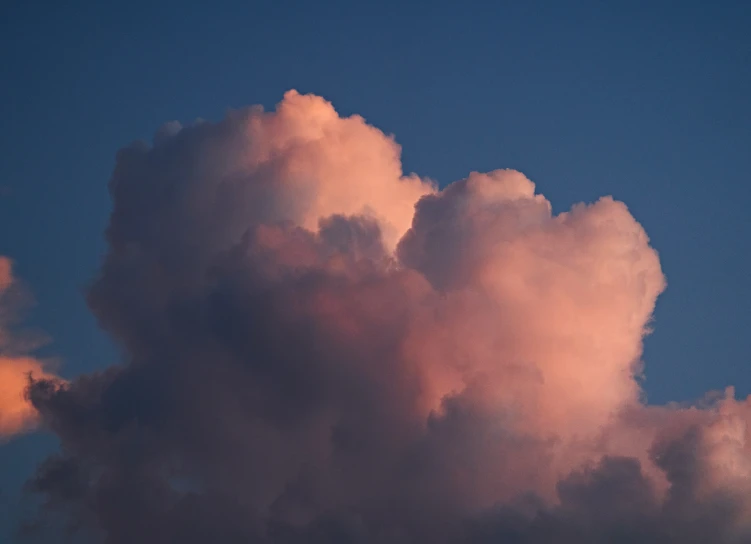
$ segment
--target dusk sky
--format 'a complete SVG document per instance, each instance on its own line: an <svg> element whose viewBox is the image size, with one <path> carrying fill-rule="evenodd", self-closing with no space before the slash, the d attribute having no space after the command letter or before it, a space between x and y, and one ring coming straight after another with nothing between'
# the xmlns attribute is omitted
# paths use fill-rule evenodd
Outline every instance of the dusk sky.
<svg viewBox="0 0 751 544"><path fill-rule="evenodd" d="M744 2L318 2L13 3L0 7L0 107L2 116L0 182L0 541L107 543L286 542L751 543L751 348L750 216L751 127L751 4Z"/></svg>

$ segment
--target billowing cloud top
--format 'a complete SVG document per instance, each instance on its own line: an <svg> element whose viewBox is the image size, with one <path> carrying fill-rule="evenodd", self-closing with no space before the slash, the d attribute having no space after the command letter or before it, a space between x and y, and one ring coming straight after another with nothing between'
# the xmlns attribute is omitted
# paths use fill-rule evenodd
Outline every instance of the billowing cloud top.
<svg viewBox="0 0 751 544"><path fill-rule="evenodd" d="M43 464L29 486L47 499L36 523L39 531L58 520L107 544L166 542L302 542L729 543L750 541L751 449L746 435L751 403L735 401L731 391L699 408L644 406L639 385L641 346L657 298L666 285L657 254L625 205L607 197L558 215L522 173L506 170L473 174L438 191L430 182L402 174L397 143L359 117L341 118L323 98L289 91L274 113L255 108L233 112L219 123L167 124L150 144L136 143L120 151L111 183L114 206L108 231L109 253L88 295L91 309L124 350L123 365L65 383L46 377L34 380L27 393L44 424L61 438L62 451Z"/></svg>

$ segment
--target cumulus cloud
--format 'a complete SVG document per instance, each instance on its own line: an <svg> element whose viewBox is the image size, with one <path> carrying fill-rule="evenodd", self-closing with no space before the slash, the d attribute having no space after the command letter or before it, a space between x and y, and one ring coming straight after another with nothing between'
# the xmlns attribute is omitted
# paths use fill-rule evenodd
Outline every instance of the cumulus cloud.
<svg viewBox="0 0 751 544"><path fill-rule="evenodd" d="M343 118L322 98L290 91L273 113L254 108L233 112L219 122L164 126L151 144L136 143L120 151L110 185L114 206L107 234L109 253L88 295L90 307L124 352L122 365L64 383L48 378L34 380L27 394L46 426L61 438L61 451L42 464L28 487L46 499L37 526L59 520L108 544L165 542L562 543L747 543L751 468L747 433L751 404L726 395L710 399L701 407L644 406L640 388L642 344L656 300L666 285L656 251L625 205L608 197L558 215L522 173L506 170L473 174L439 191L430 181L402 173L398 144L358 116Z"/></svg>
<svg viewBox="0 0 751 544"><path fill-rule="evenodd" d="M53 377L45 371L45 366L41 360L22 354L29 349L28 340L15 335L10 330L17 313L20 292L13 274L11 260L0 255L0 442L14 435L34 428L38 422L37 412L27 397L26 392L30 376L42 379Z"/></svg>

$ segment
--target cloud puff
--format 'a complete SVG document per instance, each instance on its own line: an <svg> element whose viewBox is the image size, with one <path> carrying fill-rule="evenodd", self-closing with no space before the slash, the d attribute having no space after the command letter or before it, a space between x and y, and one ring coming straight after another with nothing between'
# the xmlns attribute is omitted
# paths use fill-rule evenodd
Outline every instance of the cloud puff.
<svg viewBox="0 0 751 544"><path fill-rule="evenodd" d="M28 484L45 499L39 527L63 517L69 529L88 532L107 544L165 542L446 542L582 543L587 542L749 542L749 401L735 401L732 394L709 400L703 408L645 406L640 400L641 350L656 298L666 286L657 254L625 205L607 197L558 215L522 173L505 170L473 174L438 191L430 182L402 174L396 143L358 117L341 118L324 99L291 91L273 113L254 108L233 112L220 122L165 126L150 145L138 142L120 151L111 183L114 207L107 233L109 252L88 296L91 308L125 353L122 365L64 383L51 379L35 379L27 393L45 424L61 438L61 452L47 460Z"/></svg>
<svg viewBox="0 0 751 544"><path fill-rule="evenodd" d="M10 330L17 309L19 293L12 271L12 262L6 257L0 256L0 441L14 435L34 428L38 421L37 412L26 396L26 390L29 384L29 377L33 376L40 379L53 377L45 371L45 365L37 359L22 355L25 347L22 339L14 336Z"/></svg>

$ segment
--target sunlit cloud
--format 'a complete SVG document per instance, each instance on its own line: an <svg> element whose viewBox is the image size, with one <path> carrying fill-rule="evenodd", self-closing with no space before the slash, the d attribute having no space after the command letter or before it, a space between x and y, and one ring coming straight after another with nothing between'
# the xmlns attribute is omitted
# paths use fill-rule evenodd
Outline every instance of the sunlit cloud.
<svg viewBox="0 0 751 544"><path fill-rule="evenodd" d="M402 173L399 145L359 116L341 117L324 98L290 91L272 113L256 107L233 112L218 123L166 124L151 144L136 143L120 150L110 184L114 207L107 232L109 252L87 296L91 309L125 354L123 365L68 382L38 379L27 392L41 421L61 439L63 453L43 464L29 486L48 498L47 507L68 513L73 526L105 534L107 543L239 541L268 542L616 542L743 542L748 536L751 446L747 434L751 403L722 395L700 407L645 406L640 386L642 346L657 298L666 286L657 252L625 204L608 197L558 214L524 174L510 170L474 173L439 190L431 181Z"/></svg>

